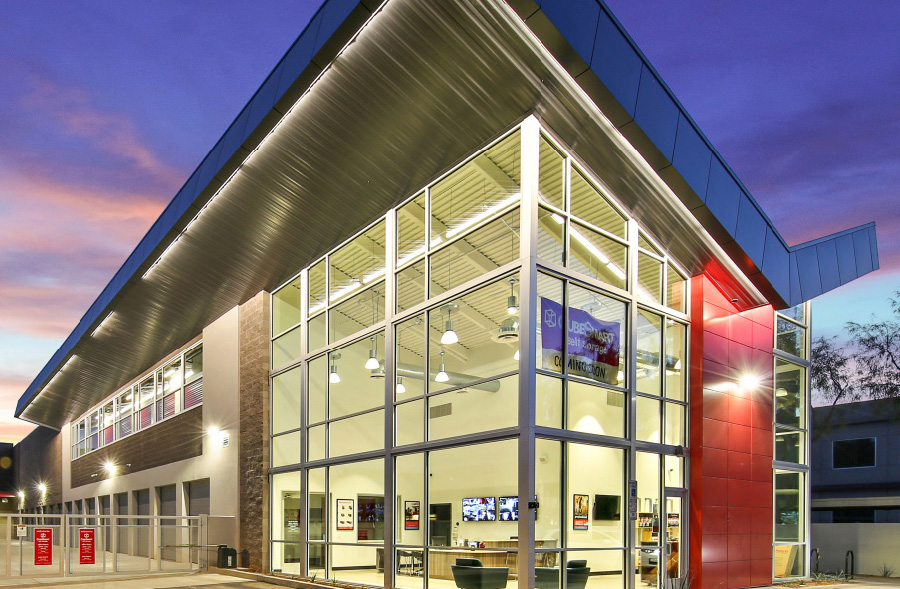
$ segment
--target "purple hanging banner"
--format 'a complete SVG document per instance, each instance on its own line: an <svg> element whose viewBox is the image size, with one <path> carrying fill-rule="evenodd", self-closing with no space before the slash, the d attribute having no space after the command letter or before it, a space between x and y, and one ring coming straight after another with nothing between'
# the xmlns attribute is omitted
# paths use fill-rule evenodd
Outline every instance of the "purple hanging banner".
<svg viewBox="0 0 900 589"><path fill-rule="evenodd" d="M620 323L599 320L583 310L569 307L568 312L568 372L572 375L588 378L608 384L616 384L618 379L619 361L619 343ZM563 345L563 305L541 296L541 312L542 368L561 373Z"/></svg>

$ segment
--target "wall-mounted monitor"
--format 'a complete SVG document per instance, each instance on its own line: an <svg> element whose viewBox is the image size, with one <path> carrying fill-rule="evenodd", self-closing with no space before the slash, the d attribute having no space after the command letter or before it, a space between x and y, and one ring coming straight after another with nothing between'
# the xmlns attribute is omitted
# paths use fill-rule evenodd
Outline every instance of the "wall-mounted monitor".
<svg viewBox="0 0 900 589"><path fill-rule="evenodd" d="M495 497L477 497L475 498L464 498L462 502L463 514L463 521L496 521L496 504Z"/></svg>
<svg viewBox="0 0 900 589"><path fill-rule="evenodd" d="M508 496L498 498L498 519L501 521L518 521L518 497Z"/></svg>
<svg viewBox="0 0 900 589"><path fill-rule="evenodd" d="M618 521L621 517L621 498L617 495L595 495L594 504L593 519L601 521Z"/></svg>

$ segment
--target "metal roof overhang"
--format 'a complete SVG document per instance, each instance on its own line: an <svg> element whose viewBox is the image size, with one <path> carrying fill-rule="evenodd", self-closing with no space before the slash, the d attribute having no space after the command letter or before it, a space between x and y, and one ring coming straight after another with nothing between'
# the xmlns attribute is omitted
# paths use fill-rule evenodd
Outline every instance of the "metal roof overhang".
<svg viewBox="0 0 900 589"><path fill-rule="evenodd" d="M426 1L354 2L331 0L325 4L289 52L148 233L73 332L20 399L16 416L57 429L80 415L196 335L215 318L262 290L270 290L528 113L534 113L604 181L615 196L692 274L711 273L723 289L749 307L768 302L755 283L746 276L609 120L515 12L505 3Z"/></svg>

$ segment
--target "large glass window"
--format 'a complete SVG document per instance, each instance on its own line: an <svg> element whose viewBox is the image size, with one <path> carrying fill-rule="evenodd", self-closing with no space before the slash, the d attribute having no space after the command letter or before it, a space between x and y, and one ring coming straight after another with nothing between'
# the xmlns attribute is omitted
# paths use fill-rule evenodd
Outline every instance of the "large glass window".
<svg viewBox="0 0 900 589"><path fill-rule="evenodd" d="M508 133L427 186L420 187L383 218L328 253L273 293L272 500L283 512L273 515L272 559L282 570L377 586L390 574L394 586L406 589L437 589L453 585L456 559L472 557L499 574L507 588L516 588L523 564L533 559L537 586L624 587L630 567L641 561L624 516L629 479L637 477L642 512L663 514L663 467L668 488L683 486L682 464L671 446L685 445L687 338L687 280L667 253L627 215L604 185L546 133ZM535 378L535 424L543 429L534 445L535 497L523 497L518 473L527 444L521 444L523 384ZM294 541L291 511L301 476L306 477L306 513L298 516L301 540ZM522 227L523 187L539 200L536 227ZM535 542L525 554L518 539L520 521L534 511ZM521 252L536 233L538 268L521 268ZM526 337L536 337L534 357L520 357ZM384 497L384 475L394 483L394 496ZM532 334L523 333L523 311L529 313ZM658 529L650 551L663 551Z"/></svg>
<svg viewBox="0 0 900 589"><path fill-rule="evenodd" d="M136 384L119 391L101 405L72 424L71 456L73 460L111 444L134 433L203 403L203 355L201 343L196 345L170 359L162 366L139 378Z"/></svg>
<svg viewBox="0 0 900 589"><path fill-rule="evenodd" d="M805 513L808 493L807 430L807 417L809 409L808 326L809 312L807 304L775 313L776 334L775 343L776 351L774 393L775 449L776 470L774 475L775 495L775 532L774 565L776 577L793 577L806 575L806 557L807 549Z"/></svg>
<svg viewBox="0 0 900 589"><path fill-rule="evenodd" d="M776 471L775 476L775 577L803 576L804 572L805 543L805 495L804 472Z"/></svg>

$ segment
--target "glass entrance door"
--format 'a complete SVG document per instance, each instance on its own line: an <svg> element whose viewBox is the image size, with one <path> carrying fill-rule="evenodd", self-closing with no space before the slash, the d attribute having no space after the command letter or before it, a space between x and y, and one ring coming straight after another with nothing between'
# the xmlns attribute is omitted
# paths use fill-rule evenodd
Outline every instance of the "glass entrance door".
<svg viewBox="0 0 900 589"><path fill-rule="evenodd" d="M636 519L634 523L634 588L639 589L653 588L658 589L686 589L687 560L682 557L682 550L685 546L684 516L687 496L685 488L667 485L672 484L680 485L683 481L681 470L683 462L677 457L638 451L635 455L635 479L637 484Z"/></svg>
<svg viewBox="0 0 900 589"><path fill-rule="evenodd" d="M664 491L664 512L661 517L665 523L661 523L662 545L662 550L665 563L662 567L664 575L663 588L668 589L685 589L687 574L687 562L681 558L681 549L684 545L685 531L683 514L686 497L686 489L666 487Z"/></svg>

